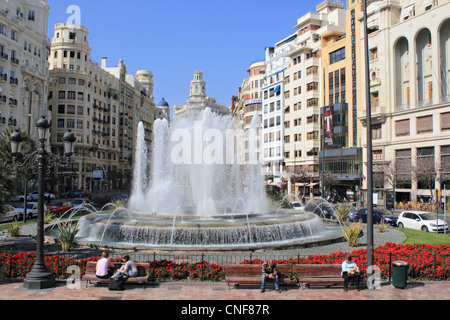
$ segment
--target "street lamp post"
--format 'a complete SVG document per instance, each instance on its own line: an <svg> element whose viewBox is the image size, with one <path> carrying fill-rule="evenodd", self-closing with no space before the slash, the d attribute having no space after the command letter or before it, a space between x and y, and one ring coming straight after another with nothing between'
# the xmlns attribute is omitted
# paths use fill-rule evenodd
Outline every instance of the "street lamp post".
<svg viewBox="0 0 450 320"><path fill-rule="evenodd" d="M373 160L372 147L371 109L370 92L369 62L367 16L367 0L363 0L364 31L365 75L366 117L367 141L367 212L367 266L373 266L374 262L373 231L373 171L372 164Z"/></svg>
<svg viewBox="0 0 450 320"><path fill-rule="evenodd" d="M64 161L63 156L57 156L52 153L45 150L45 145L50 125L47 119L43 116L36 124L39 142L37 151L24 156L24 161L19 167L27 166L38 173L38 215L37 219L36 250L36 259L32 269L26 276L23 283L26 289L41 289L53 287L55 282L55 278L52 272L49 271L45 264L44 257L44 178L46 173L49 173L51 168L57 165L67 167L70 162L70 158L73 153L74 144L76 139L73 133L69 131L63 136L64 146L64 151L67 161ZM22 139L21 134L17 131L10 136L11 144L11 151L15 162L20 152L20 146Z"/></svg>

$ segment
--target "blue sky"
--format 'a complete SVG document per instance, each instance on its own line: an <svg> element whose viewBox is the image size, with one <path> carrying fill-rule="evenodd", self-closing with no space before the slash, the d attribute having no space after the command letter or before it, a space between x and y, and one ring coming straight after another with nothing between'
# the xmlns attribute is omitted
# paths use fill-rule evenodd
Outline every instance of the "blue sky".
<svg viewBox="0 0 450 320"><path fill-rule="evenodd" d="M276 1L262 0L193 0L189 1L173 0L127 0L48 0L50 8L48 36L52 39L54 24L62 22L66 22L70 15L67 11L68 6L77 5L81 10L81 24L87 27L90 33L91 59L100 64L101 57L108 57L108 67L116 66L121 58L126 64L128 73L135 75L137 70L144 69L153 71L155 104L164 97L171 106L185 104L189 94L189 84L196 70L203 70L207 94L215 98L219 104L231 105L231 96L236 95L243 79L248 75L246 71L252 62L263 60L265 47L269 47L295 31L292 27L296 24L298 18L310 11L315 11L315 6L321 1L280 0Z"/></svg>

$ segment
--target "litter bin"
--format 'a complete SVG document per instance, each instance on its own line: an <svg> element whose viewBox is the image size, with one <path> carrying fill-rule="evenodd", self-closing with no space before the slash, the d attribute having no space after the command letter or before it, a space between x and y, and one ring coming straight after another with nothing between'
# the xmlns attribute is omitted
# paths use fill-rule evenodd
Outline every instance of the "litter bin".
<svg viewBox="0 0 450 320"><path fill-rule="evenodd" d="M408 270L409 266L407 262L401 261L394 261L393 264L393 283L394 287L398 288L403 289L405 288L407 284Z"/></svg>

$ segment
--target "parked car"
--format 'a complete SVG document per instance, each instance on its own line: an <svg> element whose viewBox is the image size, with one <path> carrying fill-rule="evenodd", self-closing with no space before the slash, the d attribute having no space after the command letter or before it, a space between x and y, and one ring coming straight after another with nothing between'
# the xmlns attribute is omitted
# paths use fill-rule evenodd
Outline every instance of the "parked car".
<svg viewBox="0 0 450 320"><path fill-rule="evenodd" d="M12 202L23 202L25 198L25 195L15 195L17 196L13 196L11 199ZM32 201L32 199L28 194L27 199L28 200Z"/></svg>
<svg viewBox="0 0 450 320"><path fill-rule="evenodd" d="M378 223L382 220L388 224L393 225L391 226L396 226L397 217L390 212L390 211L383 209L373 209L373 223ZM362 208L364 209L361 209L356 212L350 212L349 215L349 220L353 222L360 222L367 223L367 208Z"/></svg>
<svg viewBox="0 0 450 320"><path fill-rule="evenodd" d="M312 212L317 215L323 218L332 219L337 219L334 213L334 207L328 202L321 198L317 198L315 197L306 203L304 207L306 211Z"/></svg>
<svg viewBox="0 0 450 320"><path fill-rule="evenodd" d="M448 223L440 219L436 219L435 215L428 212L422 211L402 211L398 217L397 226L400 228L406 228L420 230L427 232L437 232L441 231L448 230Z"/></svg>
<svg viewBox="0 0 450 320"><path fill-rule="evenodd" d="M87 194L86 190L76 190L73 192L73 196L76 197L83 197L87 196Z"/></svg>
<svg viewBox="0 0 450 320"><path fill-rule="evenodd" d="M357 213L358 209L358 208L355 207L355 206L347 204L337 204L339 205L335 205L334 207L335 211L338 207L342 206L347 208L348 207L350 209L348 213L349 217Z"/></svg>
<svg viewBox="0 0 450 320"><path fill-rule="evenodd" d="M303 206L301 202L299 201L290 201L291 204L293 209L298 210L302 210L303 208Z"/></svg>
<svg viewBox="0 0 450 320"><path fill-rule="evenodd" d="M32 200L37 201L39 197L38 192L36 191L34 192L29 193L29 195L28 195L31 199ZM44 198L47 199L51 199L49 200L55 199L55 195L51 193L44 193Z"/></svg>
<svg viewBox="0 0 450 320"><path fill-rule="evenodd" d="M83 204L86 204L88 207L91 206L95 208L95 204L92 202L87 198L78 198L71 200L72 203L75 208Z"/></svg>
<svg viewBox="0 0 450 320"><path fill-rule="evenodd" d="M17 209L10 205L4 205L0 207L0 222L2 222L17 221L19 218L19 212Z"/></svg>
<svg viewBox="0 0 450 320"><path fill-rule="evenodd" d="M27 218L30 219L34 217L37 217L38 213L38 202L27 202ZM24 203L17 208L20 214L20 219L23 219L24 209ZM44 211L47 210L47 207L44 203Z"/></svg>
<svg viewBox="0 0 450 320"><path fill-rule="evenodd" d="M51 203L47 205L47 209L53 213L60 215L64 214L64 213L73 208L73 205L71 201L63 200L58 200L56 201L52 201Z"/></svg>

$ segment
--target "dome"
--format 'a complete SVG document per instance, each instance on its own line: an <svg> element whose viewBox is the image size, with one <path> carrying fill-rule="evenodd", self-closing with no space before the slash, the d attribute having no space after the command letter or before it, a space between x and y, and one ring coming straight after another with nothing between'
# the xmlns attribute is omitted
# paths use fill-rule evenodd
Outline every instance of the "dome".
<svg viewBox="0 0 450 320"><path fill-rule="evenodd" d="M169 107L169 105L165 99L163 97L162 99L157 105L157 107Z"/></svg>

